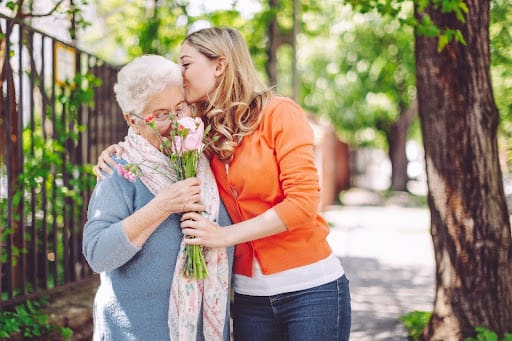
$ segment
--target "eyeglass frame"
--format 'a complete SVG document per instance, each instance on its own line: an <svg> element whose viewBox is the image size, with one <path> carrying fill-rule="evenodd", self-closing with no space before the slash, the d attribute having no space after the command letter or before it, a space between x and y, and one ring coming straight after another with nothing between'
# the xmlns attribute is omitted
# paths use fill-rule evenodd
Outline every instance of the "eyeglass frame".
<svg viewBox="0 0 512 341"><path fill-rule="evenodd" d="M187 110L191 110L192 106L188 104L185 103L183 108L180 108L174 111L175 112L168 110L168 111L164 109L157 109L151 112L145 117L142 116L134 113L129 114L146 122L147 117L153 117L152 121L159 122L164 122L168 120L170 121L172 120L171 115L172 113L176 117L181 118L184 111Z"/></svg>

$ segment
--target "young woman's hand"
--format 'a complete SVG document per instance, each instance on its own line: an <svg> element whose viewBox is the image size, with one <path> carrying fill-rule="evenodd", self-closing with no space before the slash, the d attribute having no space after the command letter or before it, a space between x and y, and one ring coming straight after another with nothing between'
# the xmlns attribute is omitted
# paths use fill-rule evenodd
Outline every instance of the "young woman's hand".
<svg viewBox="0 0 512 341"><path fill-rule="evenodd" d="M185 243L193 245L200 245L208 247L223 247L232 246L244 242L251 241L280 233L286 231L286 227L274 208L271 208L255 217L229 226L221 227L215 223L210 222L207 218L196 212L188 212L182 215L181 224L183 234L195 238L185 239Z"/></svg>
<svg viewBox="0 0 512 341"><path fill-rule="evenodd" d="M194 237L195 238L185 238L185 243L192 245L199 245L209 247L226 247L232 245L228 239L229 233L227 233L229 229L221 227L217 224L212 222L207 218L196 212L187 212L182 215L181 224L183 235Z"/></svg>
<svg viewBox="0 0 512 341"><path fill-rule="evenodd" d="M94 173L97 175L98 179L104 179L105 177L103 173L104 172L110 175L113 171L111 167L116 167L116 162L112 159L112 155L116 154L120 155L125 150L117 144L113 144L108 147L102 151L98 158L98 162L93 169Z"/></svg>

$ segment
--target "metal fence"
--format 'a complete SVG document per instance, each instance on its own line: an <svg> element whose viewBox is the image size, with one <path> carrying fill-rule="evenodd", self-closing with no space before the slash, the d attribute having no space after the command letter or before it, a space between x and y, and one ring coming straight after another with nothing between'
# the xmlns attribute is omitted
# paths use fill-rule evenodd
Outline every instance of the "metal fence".
<svg viewBox="0 0 512 341"><path fill-rule="evenodd" d="M85 220L88 200L95 182L90 165L95 163L99 152L106 146L121 139L127 131L112 91L118 69L87 53L0 14L0 236L0 309L49 292L57 288L93 276L81 253L82 229Z"/></svg>

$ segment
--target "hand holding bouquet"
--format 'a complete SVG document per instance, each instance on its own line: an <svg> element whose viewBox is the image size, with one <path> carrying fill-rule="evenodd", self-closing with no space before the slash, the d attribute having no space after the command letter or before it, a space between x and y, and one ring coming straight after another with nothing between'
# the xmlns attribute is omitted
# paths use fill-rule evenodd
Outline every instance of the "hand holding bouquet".
<svg viewBox="0 0 512 341"><path fill-rule="evenodd" d="M169 113L170 125L169 136L161 136L155 124L153 114L144 118L145 123L152 128L159 139L160 143L160 149L169 159L175 174L170 180L178 181L197 176L198 165L199 159L204 149L203 137L209 132L209 126L205 131L203 121L199 118L185 117L178 119L171 113ZM186 245L186 259L184 267L184 275L189 278L202 279L206 278L208 274L201 246L197 245ZM141 165L135 164L127 164L123 166L119 164L117 170L119 174L130 181L135 181L138 175L141 175ZM149 167L152 171L159 173L161 172L158 165L153 165Z"/></svg>
<svg viewBox="0 0 512 341"><path fill-rule="evenodd" d="M183 180L190 177L195 177L197 174L197 167L200 156L204 148L203 138L209 130L204 130L204 124L200 118L185 117L178 120L172 121L170 137L165 143L170 144L170 148L172 152L168 154L170 158L176 173L177 180ZM201 246L197 245L186 245L186 259L184 269L184 274L188 277L199 279L206 278L208 274Z"/></svg>

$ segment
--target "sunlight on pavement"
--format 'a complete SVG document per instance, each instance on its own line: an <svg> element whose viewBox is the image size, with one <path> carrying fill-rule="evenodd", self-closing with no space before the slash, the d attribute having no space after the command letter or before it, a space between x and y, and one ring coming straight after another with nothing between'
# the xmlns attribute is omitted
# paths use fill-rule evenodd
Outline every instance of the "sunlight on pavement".
<svg viewBox="0 0 512 341"><path fill-rule="evenodd" d="M430 217L428 209L395 207L370 207L332 206L322 214L332 227L328 240L335 254L340 257L350 283L353 310L351 340L407 340L407 333L398 318L402 315L413 310L431 311L434 294L434 260L431 237L429 232L430 224Z"/></svg>

